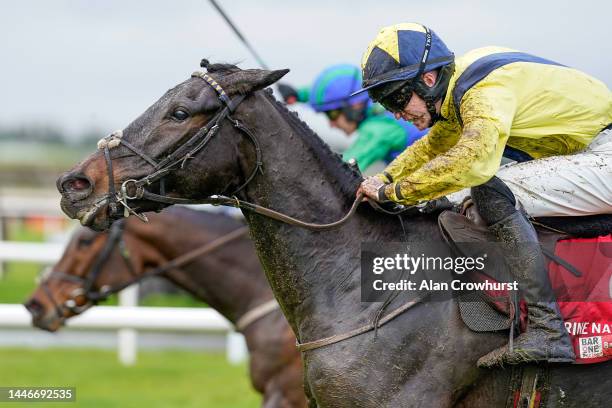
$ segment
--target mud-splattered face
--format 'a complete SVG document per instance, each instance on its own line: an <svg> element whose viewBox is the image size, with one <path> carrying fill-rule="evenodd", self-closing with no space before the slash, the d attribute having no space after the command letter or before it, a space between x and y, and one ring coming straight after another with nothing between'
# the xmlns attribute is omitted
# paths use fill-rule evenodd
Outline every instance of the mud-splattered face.
<svg viewBox="0 0 612 408"><path fill-rule="evenodd" d="M415 93L413 92L411 99L402 112L395 113L396 120L400 118L413 123L419 130L425 130L430 124L432 119L427 109L425 101Z"/></svg>
<svg viewBox="0 0 612 408"><path fill-rule="evenodd" d="M413 91L410 99L408 103L401 112L394 113L395 119L400 119L400 118L413 123L419 130L424 130L430 126L432 122L432 118L427 108L426 102L418 95ZM434 71L424 73L422 78L427 86L432 86L435 84L437 77L437 73ZM436 106L438 113L440 109L441 102L437 102Z"/></svg>

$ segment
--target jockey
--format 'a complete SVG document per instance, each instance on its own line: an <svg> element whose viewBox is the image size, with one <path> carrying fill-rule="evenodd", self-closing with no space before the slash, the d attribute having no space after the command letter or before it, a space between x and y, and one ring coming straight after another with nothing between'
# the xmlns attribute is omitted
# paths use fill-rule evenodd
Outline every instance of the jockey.
<svg viewBox="0 0 612 408"><path fill-rule="evenodd" d="M279 84L279 91L288 105L297 102L308 102L316 112L323 112L328 118L331 126L341 130L348 136L357 130L358 134L356 141L342 154L345 161L354 159L363 171L376 161L383 160L389 163L408 146L428 132L425 130L419 130L411 123L396 119L391 115L385 112L378 106L372 104L367 94L350 96L361 87L361 73L358 67L346 64L328 67L317 77L311 89L306 88L296 89L286 84Z"/></svg>
<svg viewBox="0 0 612 408"><path fill-rule="evenodd" d="M491 231L505 250L514 252L507 260L528 306L528 328L515 340L513 348L503 347L480 358L478 363L481 367L537 361L572 362L576 358L554 298L535 230L524 214L516 209L517 199L531 217L572 216L612 213L612 95L606 85L584 73L540 57L501 47L479 48L457 58L434 32L419 23L405 23L383 28L367 49L362 59L363 90L397 117L412 121L420 130L431 126L429 133L401 154L380 174L366 179L359 188L369 199L412 205L454 193L466 195L466 188ZM498 168L505 149L507 157L514 157L518 162Z"/></svg>

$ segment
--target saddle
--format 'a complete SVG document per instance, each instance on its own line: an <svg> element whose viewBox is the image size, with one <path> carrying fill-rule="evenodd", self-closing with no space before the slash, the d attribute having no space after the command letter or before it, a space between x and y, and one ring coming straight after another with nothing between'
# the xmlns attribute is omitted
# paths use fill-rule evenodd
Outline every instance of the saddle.
<svg viewBox="0 0 612 408"><path fill-rule="evenodd" d="M585 217L584 222L577 217L561 220L555 219L552 228L550 220L545 224L538 219L534 222L544 256L549 260L549 275L566 327L572 339L579 364L594 363L612 359L612 215ZM522 331L526 328L527 306L514 294L504 291L486 292L473 292L458 296L460 314L465 324L473 331L484 332L507 330L515 327ZM490 232L474 206L466 205L460 213L448 210L441 212L438 217L438 223L443 236L447 243L454 251L466 256L460 243L495 242L495 238ZM482 281L500 278L482 273L472 273L471 280Z"/></svg>

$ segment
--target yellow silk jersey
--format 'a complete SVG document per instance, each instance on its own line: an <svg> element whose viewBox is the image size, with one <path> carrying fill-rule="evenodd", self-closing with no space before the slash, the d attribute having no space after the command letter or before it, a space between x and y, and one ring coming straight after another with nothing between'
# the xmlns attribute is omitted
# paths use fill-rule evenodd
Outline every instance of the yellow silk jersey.
<svg viewBox="0 0 612 408"><path fill-rule="evenodd" d="M471 51L455 60L455 71L450 79L448 91L441 107L442 119L434 125L426 136L416 142L394 160L378 177L386 183L385 195L393 201L410 205L420 201L433 199L486 182L497 172L506 145L526 153L535 159L551 156L573 154L585 148L602 129L612 122L612 94L604 83L584 73L538 57L501 47L486 47Z"/></svg>

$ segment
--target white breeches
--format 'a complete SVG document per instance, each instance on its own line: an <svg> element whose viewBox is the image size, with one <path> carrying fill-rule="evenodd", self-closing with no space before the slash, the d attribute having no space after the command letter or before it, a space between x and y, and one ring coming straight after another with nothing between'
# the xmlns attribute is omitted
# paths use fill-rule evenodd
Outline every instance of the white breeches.
<svg viewBox="0 0 612 408"><path fill-rule="evenodd" d="M529 215L534 217L557 216L581 216L606 213L612 213L612 130L604 130L596 136L588 147L581 152L571 155L550 157L521 163L512 162L499 168L497 176L505 182ZM469 195L469 188L447 196L453 202L461 202L465 196Z"/></svg>

